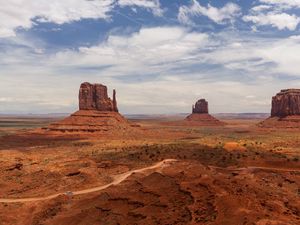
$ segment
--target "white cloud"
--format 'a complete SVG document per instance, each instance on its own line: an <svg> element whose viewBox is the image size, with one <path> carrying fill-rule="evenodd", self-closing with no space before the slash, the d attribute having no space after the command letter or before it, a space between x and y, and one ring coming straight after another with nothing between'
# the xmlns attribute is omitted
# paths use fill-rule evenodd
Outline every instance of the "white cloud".
<svg viewBox="0 0 300 225"><path fill-rule="evenodd" d="M210 34L203 33L179 26L163 26L161 27L142 27L139 31L132 33L127 31L122 34L110 34L105 41L90 47L79 47L75 49L59 50L55 53L51 53L35 40L26 40L20 35L0 41L0 72L1 76L0 89L0 107L2 111L16 111L20 110L40 112L49 112L74 111L77 107L77 95L79 84L84 81L99 82L108 85L109 89L117 88L120 107L122 112L131 113L189 112L192 102L202 97L209 99L211 112L269 112L271 96L280 89L299 85L300 58L295 56L295 52L300 52L300 37L278 38L260 37L258 33L226 32ZM141 8L151 11L154 15L159 16L163 14L159 0L110 0L88 1L80 0L52 1L40 0L39 4L33 0L12 0L0 7L0 37L13 36L18 28L30 29L34 24L33 20L53 22L59 24L75 21L85 18L101 18L109 21L114 6ZM296 30L300 18L287 12L283 6L275 5L275 1L260 0L261 5L254 6L243 19L252 23L254 27L268 25L281 29ZM194 0L192 5L180 7L178 17L181 23L193 25L193 16L206 16L218 24L234 21L240 14L240 9L236 4L228 3L223 7L217 8L210 5L203 6Z"/></svg>
<svg viewBox="0 0 300 225"><path fill-rule="evenodd" d="M92 0L88 1L84 0L50 0L52 1L44 0L9 0L11 1L0 0L0 38L14 36L16 28L30 29L34 24L33 19L36 19L40 22L51 22L61 24L79 20L86 18L99 19L97 18L106 19L110 18L108 14L112 7L114 0Z"/></svg>
<svg viewBox="0 0 300 225"><path fill-rule="evenodd" d="M238 16L240 12L240 8L239 6L235 4L230 2L225 5L225 6L221 8L217 8L210 5L209 3L207 7L202 6L197 0L192 0L192 4L189 6L182 6L179 8L178 19L181 23L191 25L193 25L192 17L199 16L201 15L206 16L210 19L219 24L223 23L228 20L232 21Z"/></svg>
<svg viewBox="0 0 300 225"><path fill-rule="evenodd" d="M71 66L75 65L90 66L99 66L99 59L102 65L114 66L110 74L120 74L137 73L137 71L153 72L157 71L169 63L175 63L179 61L183 61L201 48L208 44L208 35L201 33L194 33L180 27L156 27L154 28L143 28L138 32L134 33L129 36L120 36L112 35L108 37L107 41L96 46L90 47L83 47L79 49L79 53L71 51L60 52L55 57L51 59L55 64L59 62L63 65Z"/></svg>
<svg viewBox="0 0 300 225"><path fill-rule="evenodd" d="M258 13L260 14L251 15L247 15L243 17L243 20L247 22L251 22L257 25L258 26L263 26L270 25L279 29L280 30L287 29L292 30L296 30L297 27L300 21L300 18L295 15L290 15L286 13L278 13L270 12L266 14Z"/></svg>
<svg viewBox="0 0 300 225"><path fill-rule="evenodd" d="M12 102L15 100L13 98L9 97L0 97L0 103L3 102L1 103L8 102Z"/></svg>
<svg viewBox="0 0 300 225"><path fill-rule="evenodd" d="M12 0L8 1L0 0L1 7L0 8L0 38L12 37L16 35L16 31L18 28L29 29L35 25L35 21L40 23L49 22L60 24L69 23L74 21L78 21L82 19L99 19L110 20L112 11L117 4L123 7L127 6L144 8L150 10L156 16L163 16L163 10L161 9L159 0L62 0L38 0L40 1L32 0Z"/></svg>
<svg viewBox="0 0 300 225"><path fill-rule="evenodd" d="M299 77L300 65L300 58L296 57L295 53L300 51L300 36L291 36L291 37L284 39L279 40L275 42L269 44L263 48L259 50L258 49L258 54L262 56L265 60L271 61L277 64L277 68L274 69L279 73L295 76Z"/></svg>
<svg viewBox="0 0 300 225"><path fill-rule="evenodd" d="M154 15L158 16L162 16L163 15L163 11L161 8L159 0L119 0L118 3L121 7L129 6L133 7L132 6L140 7L148 9L152 11Z"/></svg>
<svg viewBox="0 0 300 225"><path fill-rule="evenodd" d="M253 12L259 12L271 9L273 7L269 5L257 5L259 6L255 6L250 10Z"/></svg>
<svg viewBox="0 0 300 225"><path fill-rule="evenodd" d="M82 47L77 50L61 50L55 54L33 53L32 50L40 47L23 41L26 45L25 49L15 48L0 53L0 74L6 74L1 77L0 90L0 110L13 111L21 110L50 112L72 111L77 108L77 95L79 84L84 81L99 82L108 85L110 91L116 87L121 112L132 113L154 113L189 112L192 103L199 98L203 97L209 100L211 112L269 112L271 96L279 90L300 84L296 82L276 77L283 74L290 76L299 77L300 65L300 59L295 56L295 52L300 51L300 39L297 35L289 38L276 39L229 33L225 32L211 35L193 31L180 27L154 27L150 28L142 28L137 32L125 35L110 35L106 41L91 47ZM255 98L245 98L255 94ZM11 98L15 101L6 101Z"/></svg>
<svg viewBox="0 0 300 225"><path fill-rule="evenodd" d="M300 8L300 0L261 0L259 1L266 4L270 4L278 6L282 8L290 8L295 7Z"/></svg>
<svg viewBox="0 0 300 225"><path fill-rule="evenodd" d="M300 51L300 36L293 36L286 38L279 39L277 38L263 38L252 36L247 37L243 36L239 37L231 37L233 34L220 33L218 40L223 40L215 49L207 53L200 54L202 58L206 59L206 63L212 63L221 65L234 71L239 69L248 73L254 72L260 76L262 75L272 77L272 73L274 75L282 74L285 76L299 77L300 65L300 58L295 56L295 52Z"/></svg>
<svg viewBox="0 0 300 225"><path fill-rule="evenodd" d="M255 26L266 26L271 26L281 30L287 29L292 31L296 30L298 25L300 22L300 18L298 15L292 14L289 11L290 8L300 7L300 0L260 0L258 1L263 4L257 5L250 9L249 15L245 15L242 19L246 22L251 22L255 24ZM256 30L256 27L255 28L252 30Z"/></svg>

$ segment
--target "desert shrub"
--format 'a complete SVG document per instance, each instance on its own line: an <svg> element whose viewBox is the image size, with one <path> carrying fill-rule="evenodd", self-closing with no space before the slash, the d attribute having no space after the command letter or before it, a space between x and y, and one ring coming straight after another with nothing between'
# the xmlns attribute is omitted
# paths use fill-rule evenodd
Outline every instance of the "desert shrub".
<svg viewBox="0 0 300 225"><path fill-rule="evenodd" d="M86 141L81 141L79 142L75 142L74 141L73 146L78 147L82 147L93 146L93 143Z"/></svg>

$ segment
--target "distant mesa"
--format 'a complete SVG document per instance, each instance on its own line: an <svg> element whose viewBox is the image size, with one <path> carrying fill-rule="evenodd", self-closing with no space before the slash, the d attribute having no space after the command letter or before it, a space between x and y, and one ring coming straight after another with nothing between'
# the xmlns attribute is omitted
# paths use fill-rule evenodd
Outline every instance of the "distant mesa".
<svg viewBox="0 0 300 225"><path fill-rule="evenodd" d="M205 99L201 99L197 101L195 105L193 105L192 110L193 115L194 113L198 113L203 114L203 113L208 114L208 103Z"/></svg>
<svg viewBox="0 0 300 225"><path fill-rule="evenodd" d="M288 116L296 115L300 115L300 89L284 89L286 90L281 90L281 92L276 95L277 96L272 97L272 104L271 117L280 117L280 118Z"/></svg>
<svg viewBox="0 0 300 225"><path fill-rule="evenodd" d="M113 90L113 99L108 97L107 86L100 84L91 84L87 82L81 84L79 92L79 111L72 114L68 117L56 123L51 124L45 129L49 131L72 132L94 132L117 133L128 132L129 129L134 129L132 128L137 126L132 124L121 115L118 111L116 96L116 92L117 91Z"/></svg>
<svg viewBox="0 0 300 225"><path fill-rule="evenodd" d="M201 126L221 126L225 125L225 123L220 121L214 117L209 114L208 107L208 102L204 99L199 99L192 108L192 114L191 114L185 118L185 121L189 123L189 124L193 124Z"/></svg>
<svg viewBox="0 0 300 225"><path fill-rule="evenodd" d="M273 127L294 128L299 127L300 129L300 89L285 89L283 90L282 90L274 96L272 98L272 103L271 116L267 119L259 124L259 126L266 127Z"/></svg>

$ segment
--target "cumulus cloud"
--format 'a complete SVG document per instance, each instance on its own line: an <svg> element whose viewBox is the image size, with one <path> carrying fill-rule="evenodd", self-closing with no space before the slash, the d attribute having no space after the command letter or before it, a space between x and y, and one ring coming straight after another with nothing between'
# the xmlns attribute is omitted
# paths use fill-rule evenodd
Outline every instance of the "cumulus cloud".
<svg viewBox="0 0 300 225"><path fill-rule="evenodd" d="M257 26L271 26L281 30L287 29L292 31L296 30L298 25L300 22L300 17L287 11L289 9L295 7L300 7L300 0L260 0L262 4L254 6L251 10L249 14L244 16L243 19L246 22L251 22ZM256 27L253 28L256 30Z"/></svg>
<svg viewBox="0 0 300 225"><path fill-rule="evenodd" d="M130 6L135 6L140 7L151 10L152 11L154 15L158 16L162 16L163 15L163 11L161 8L159 0L119 0L118 3L121 7Z"/></svg>
<svg viewBox="0 0 300 225"><path fill-rule="evenodd" d="M118 92L118 102L123 113L156 113L189 112L193 102L202 96L210 101L211 112L268 112L270 107L270 97L280 89L299 85L300 58L295 57L295 53L300 51L300 36L270 37L262 36L258 33L246 33L226 30L204 33L194 27L153 25L148 27L144 26L135 31L131 29L114 31L114 27L106 35L103 41L68 49L46 49L48 44L17 32L18 28L31 29L36 23L49 22L59 24L68 23L86 18L91 18L109 20L113 19L113 11L125 7L143 8L157 16L162 16L163 10L158 0L107 0L91 1L79 0L53 1L13 0L0 8L0 37L11 37L6 39L0 39L0 72L1 76L0 89L0 112L14 112L22 110L26 112L71 112L77 108L77 95L79 84L84 81L105 83L110 88L116 88ZM281 1L261 0L242 18L255 26L273 26L280 30L287 29L293 31L297 29L299 19L289 7L297 7L296 1ZM194 25L194 17L205 16L215 23L222 24L234 21L241 13L241 9L235 3L229 3L219 8L209 5L202 6L199 1L193 0L190 5L184 5L179 8L178 19L182 24Z"/></svg>
<svg viewBox="0 0 300 225"><path fill-rule="evenodd" d="M255 72L259 76L263 75L272 77L272 74L276 76L278 75L282 75L286 77L299 77L300 65L300 59L294 55L300 48L300 36L293 36L285 38L263 38L254 36L248 37L243 36L234 38L229 36L233 34L223 34L217 39L221 42L217 47L210 51L202 54L201 57L206 59L206 63L210 63L219 64L234 71L243 71L247 73Z"/></svg>
<svg viewBox="0 0 300 225"><path fill-rule="evenodd" d="M110 10L111 10L114 0L93 0L89 1L83 0L50 0L52 1L42 0L37 1L33 0L11 0L1 3L0 12L0 37L6 37L15 36L15 30L18 28L29 29L35 24L34 20L41 22L51 22L59 24L67 23L87 18L98 19L108 19Z"/></svg>
<svg viewBox="0 0 300 225"><path fill-rule="evenodd" d="M163 10L161 9L159 0L85 0L50 0L52 1L44 0L14 0L6 1L1 4L1 0L0 1L1 6L0 9L0 38L11 37L15 36L17 28L26 29L30 29L37 23L49 22L59 24L69 23L83 19L99 19L110 20L112 10L118 5L122 7L128 6L131 7L139 7L151 10L154 15L158 16L162 16Z"/></svg>
<svg viewBox="0 0 300 225"><path fill-rule="evenodd" d="M286 29L291 30L296 30L297 27L300 21L300 18L295 15L290 15L286 13L269 12L265 14L261 13L254 15L247 15L243 17L243 20L247 22L251 22L257 25L258 26L263 26L270 25L279 29L280 30Z"/></svg>
<svg viewBox="0 0 300 225"><path fill-rule="evenodd" d="M64 65L68 66L87 66L91 67L96 66L111 66L110 74L124 74L141 73L139 71L149 72L153 73L157 72L167 65L167 64L176 63L183 61L190 57L197 51L208 44L208 34L191 32L181 27L155 27L153 28L143 28L139 31L128 36L123 36L113 35L109 36L107 40L99 45L91 47L85 47L79 48L79 53L70 50L58 53L50 61L54 61L55 65L59 62ZM98 63L101 58L101 64Z"/></svg>
<svg viewBox="0 0 300 225"><path fill-rule="evenodd" d="M199 97L206 97L210 102L212 112L269 111L270 97L281 88L297 85L295 81L276 78L282 74L292 77L299 77L300 59L294 56L294 52L300 51L300 38L296 36L280 39L265 38L254 36L232 35L232 33L207 34L186 29L182 27L154 27L142 28L136 32L124 35L118 34L112 34L103 42L91 47L82 47L76 50L62 50L50 55L32 52L33 45L27 44L23 50L18 49L0 52L0 74L7 74L1 80L0 86L1 108L13 110L19 108L13 103L27 102L29 106L22 107L29 110L35 107L41 111L71 111L77 108L77 93L79 84L84 81L97 82L103 83L118 90L118 101L122 112L131 113L153 113L188 112L192 103ZM23 84L16 89L16 81ZM256 96L250 99L246 96L253 96L253 92ZM8 102L7 98L15 100ZM233 106L228 109L228 104ZM62 89L61 83L65 84Z"/></svg>
<svg viewBox="0 0 300 225"><path fill-rule="evenodd" d="M217 8L210 5L209 3L207 7L201 5L197 0L192 0L192 4L188 6L184 5L179 8L178 19L181 23L191 25L195 24L194 23L192 19L194 17L201 16L205 16L207 17L216 23L221 24L225 22L226 21L232 21L238 16L240 12L240 8L239 6L235 4L230 2L221 8Z"/></svg>
<svg viewBox="0 0 300 225"><path fill-rule="evenodd" d="M127 35L110 35L106 41L91 47L82 47L77 50L70 50L60 51L54 54L48 55L33 54L26 46L23 50L12 50L4 52L0 52L0 64L5 65L0 68L1 74L7 74L0 84L0 96L6 97L13 96L17 100L23 98L23 102L27 102L31 105L35 104L38 109L49 107L52 111L54 103L57 101L62 111L71 107L76 108L77 99L76 99L78 86L82 81L101 82L118 89L118 93L124 93L119 97L120 107L125 109L130 106L139 105L144 101L154 101L154 95L159 86L163 87L162 83L166 84L171 81L167 77L174 77L173 72L169 74L173 67L188 62L191 55L208 44L208 35L200 33L195 33L181 27L154 27L152 28L143 28L137 32ZM15 80L24 84L21 88L14 92ZM157 101L154 110L166 103L167 99L162 102ZM64 90L57 90L58 83L64 83ZM166 97L172 94L178 95L179 89L168 94L165 93ZM175 100L168 103L176 108ZM150 81L157 76L157 82ZM145 88L144 92L140 92L141 87ZM140 80L140 84L136 85L136 80ZM157 88L150 88L153 84ZM9 108L6 103L5 108ZM65 92L69 89L69 93ZM150 97L152 92L152 100ZM69 99L73 99L72 103ZM42 100L44 104L40 102Z"/></svg>
<svg viewBox="0 0 300 225"><path fill-rule="evenodd" d="M281 39L268 45L264 48L260 49L258 52L263 58L269 61L275 62L277 66L276 70L279 73L288 75L299 76L300 66L300 61L299 57L295 57L295 52L296 52L300 51L300 36L293 36L283 39Z"/></svg>

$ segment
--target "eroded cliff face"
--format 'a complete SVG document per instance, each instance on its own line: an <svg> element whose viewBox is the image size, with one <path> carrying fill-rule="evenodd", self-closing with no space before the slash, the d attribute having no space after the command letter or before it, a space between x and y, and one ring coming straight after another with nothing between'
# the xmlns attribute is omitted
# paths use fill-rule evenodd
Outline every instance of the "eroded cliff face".
<svg viewBox="0 0 300 225"><path fill-rule="evenodd" d="M283 117L296 115L300 115L300 89L285 89L272 98L272 104L271 117L278 117L282 118Z"/></svg>
<svg viewBox="0 0 300 225"><path fill-rule="evenodd" d="M197 101L195 105L193 105L193 108L192 113L207 114L208 112L208 103L205 99L201 99Z"/></svg>
<svg viewBox="0 0 300 225"><path fill-rule="evenodd" d="M107 87L101 84L91 84L87 82L81 84L79 92L79 109L82 110L90 110L105 111L109 111L118 112L116 97L116 92L114 89L113 94L113 101L112 99L108 97L107 88Z"/></svg>

